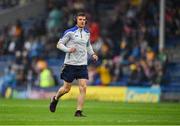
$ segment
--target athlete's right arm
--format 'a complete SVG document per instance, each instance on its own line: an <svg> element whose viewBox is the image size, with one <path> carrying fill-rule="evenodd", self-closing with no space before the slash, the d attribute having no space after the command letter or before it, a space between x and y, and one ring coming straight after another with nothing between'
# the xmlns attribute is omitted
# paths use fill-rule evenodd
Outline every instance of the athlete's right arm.
<svg viewBox="0 0 180 126"><path fill-rule="evenodd" d="M62 38L60 38L57 44L57 48L65 52L70 53L77 51L76 50L75 48L69 48L64 45L69 41L70 37L70 33L66 33Z"/></svg>

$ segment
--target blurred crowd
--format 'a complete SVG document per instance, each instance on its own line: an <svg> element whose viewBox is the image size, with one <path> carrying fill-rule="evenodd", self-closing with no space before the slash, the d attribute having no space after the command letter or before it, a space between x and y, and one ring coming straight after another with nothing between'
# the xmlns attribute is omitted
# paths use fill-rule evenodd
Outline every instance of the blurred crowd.
<svg viewBox="0 0 180 126"><path fill-rule="evenodd" d="M21 6L33 1L36 1L34 0L0 0L0 10L3 10L18 6Z"/></svg>
<svg viewBox="0 0 180 126"><path fill-rule="evenodd" d="M114 1L108 0L92 0L88 1L82 0L46 0L47 4L45 12L39 18L26 20L26 21L17 20L15 24L10 24L0 29L0 55L14 55L14 62L7 68L3 77L0 77L0 86L4 84L11 84L25 86L30 83L34 85L38 85L41 87L49 87L57 85L59 76L54 76L53 71L49 67L46 60L52 58L63 59L63 52L56 50L56 44L65 29L72 27L74 24L73 17L77 11L84 11L87 13L88 21L87 26L91 34L91 43L95 51L99 57L99 60L96 64L89 60L89 85L134 85L143 86L164 84L168 81L165 76L166 72L167 56L164 49L160 50L158 46L159 28L159 1L155 0L128 0L124 1L118 0ZM179 19L180 15L180 11L177 4L178 0L166 1L166 9L165 20L167 26L165 30L166 34L166 38L174 38L180 35L180 23ZM46 85L44 80L49 83Z"/></svg>

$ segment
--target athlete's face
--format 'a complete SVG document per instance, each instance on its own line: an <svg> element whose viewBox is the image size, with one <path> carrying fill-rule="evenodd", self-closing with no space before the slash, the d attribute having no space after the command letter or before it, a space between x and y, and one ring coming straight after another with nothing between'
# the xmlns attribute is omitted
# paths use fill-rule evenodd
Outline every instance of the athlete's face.
<svg viewBox="0 0 180 126"><path fill-rule="evenodd" d="M85 27L86 23L86 17L84 16L78 16L77 19L77 26L81 28Z"/></svg>

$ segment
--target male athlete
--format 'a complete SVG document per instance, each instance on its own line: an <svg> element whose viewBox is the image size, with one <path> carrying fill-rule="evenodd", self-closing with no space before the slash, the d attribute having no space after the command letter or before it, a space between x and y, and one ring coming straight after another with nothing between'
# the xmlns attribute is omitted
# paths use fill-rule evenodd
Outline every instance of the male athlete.
<svg viewBox="0 0 180 126"><path fill-rule="evenodd" d="M96 61L98 60L98 57L94 52L90 43L90 35L89 31L85 27L87 21L85 13L81 12L77 14L75 18L76 24L75 26L65 31L63 36L59 41L57 44L57 48L65 52L66 54L64 62L64 66L62 70L61 77L64 81L64 85L59 89L57 93L52 99L50 105L50 110L51 112L55 112L58 101L60 97L69 92L71 88L71 84L74 79L78 79L79 89L80 93L77 100L77 109L74 115L74 116L79 117L83 117L82 111L86 93L87 81L88 77L87 64L87 54L88 52L91 57L92 55L93 60Z"/></svg>

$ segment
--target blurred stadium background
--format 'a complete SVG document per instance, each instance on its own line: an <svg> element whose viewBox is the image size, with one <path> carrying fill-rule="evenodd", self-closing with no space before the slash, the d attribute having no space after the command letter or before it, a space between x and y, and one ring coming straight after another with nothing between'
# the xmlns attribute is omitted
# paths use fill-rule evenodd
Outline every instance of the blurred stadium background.
<svg viewBox="0 0 180 126"><path fill-rule="evenodd" d="M64 57L64 53L56 49L57 42L65 29L72 27L74 25L73 18L74 14L79 11L86 11L88 20L87 26L91 34L91 43L95 51L99 57L99 61L95 64L89 58L89 75L87 99L110 101L135 102L164 102L180 101L180 11L180 0L0 0L0 94L1 100L4 98L41 99L50 98L63 83L59 77ZM77 85L75 80L71 93L62 98L67 99L74 99L78 93Z"/></svg>
<svg viewBox="0 0 180 126"><path fill-rule="evenodd" d="M180 0L0 0L0 125L11 124L82 124L111 124L180 124L179 119L180 106L179 108L180 95ZM55 115L50 114L48 110L49 99L63 83L59 78L64 58L64 53L56 49L57 42L62 35L64 30L74 25L73 18L77 11L86 11L88 19L87 25L91 34L91 43L95 51L99 57L99 61L95 64L89 58L89 78L85 109L88 114L88 118L80 120L70 118L75 108L74 100L78 94L78 88L75 80L74 84L70 93L63 97L63 99L69 99L61 103L61 109L58 109ZM31 99L43 99L41 100L29 100ZM128 102L137 102L132 104Z"/></svg>

